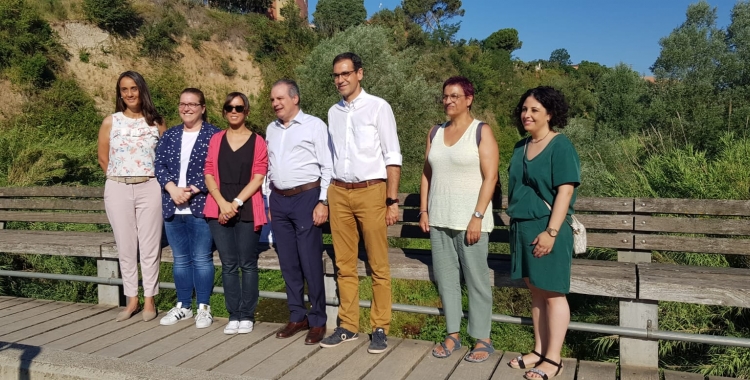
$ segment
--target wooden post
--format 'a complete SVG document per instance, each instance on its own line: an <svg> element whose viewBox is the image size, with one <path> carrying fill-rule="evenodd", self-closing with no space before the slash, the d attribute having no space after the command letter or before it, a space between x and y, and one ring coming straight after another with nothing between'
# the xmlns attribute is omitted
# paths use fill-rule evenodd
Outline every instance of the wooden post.
<svg viewBox="0 0 750 380"><path fill-rule="evenodd" d="M325 294L325 298L338 298L337 293L337 288L336 279L335 275L329 274L325 274L324 280ZM327 305L326 307L327 321L326 326L328 329L332 329L338 326L338 306L333 306Z"/></svg>
<svg viewBox="0 0 750 380"><path fill-rule="evenodd" d="M106 285L100 284L98 287L98 303L104 305L109 305L120 306L120 295L121 293L120 286L114 285ZM119 278L119 264L117 259L98 258L97 261L97 277L114 278Z"/></svg>
<svg viewBox="0 0 750 380"><path fill-rule="evenodd" d="M620 366L644 367L658 369L658 340L620 337L619 341L620 349ZM619 308L620 326L658 330L658 301L631 299L620 299ZM651 252L644 252L618 251L618 262L642 263L651 261Z"/></svg>

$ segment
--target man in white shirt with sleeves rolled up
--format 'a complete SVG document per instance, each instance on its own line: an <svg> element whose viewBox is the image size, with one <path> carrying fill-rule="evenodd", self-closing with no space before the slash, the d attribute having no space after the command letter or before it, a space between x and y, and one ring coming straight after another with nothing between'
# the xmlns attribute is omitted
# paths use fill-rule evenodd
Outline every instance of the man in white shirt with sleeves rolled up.
<svg viewBox="0 0 750 380"><path fill-rule="evenodd" d="M359 82L364 78L361 58L353 53L343 53L334 58L332 78L343 99L330 108L328 115L329 131L333 156L333 171L331 185L328 191L329 215L338 274L337 280L340 302L338 315L341 322L334 333L321 341L321 347L332 347L358 338L359 324L359 306L357 262L360 231L364 240L369 265L372 271L372 286L373 296L370 320L372 331L372 339L368 348L369 353L383 353L387 348L387 336L391 319L391 279L388 258L387 226L392 225L398 221L398 190L402 160L395 118L391 107L384 99L365 93Z"/></svg>

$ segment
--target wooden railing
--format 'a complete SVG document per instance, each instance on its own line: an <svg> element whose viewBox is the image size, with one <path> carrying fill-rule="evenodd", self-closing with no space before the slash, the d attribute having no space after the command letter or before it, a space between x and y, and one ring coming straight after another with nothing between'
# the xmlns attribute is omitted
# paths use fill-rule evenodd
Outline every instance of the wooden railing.
<svg viewBox="0 0 750 380"><path fill-rule="evenodd" d="M628 198L579 198L576 204L577 215L588 229L589 247L617 250L618 262L575 258L572 264L571 293L620 298L620 326L656 330L658 326L658 301L673 301L699 304L750 307L750 269L688 266L652 262L652 251L673 251L733 255L749 255L750 219L750 201ZM7 222L41 222L107 224L101 188L34 187L30 188L0 188L0 228ZM0 252L32 254L96 257L99 277L118 277L117 250L112 233L100 232L45 231L16 229L0 230ZM422 248L390 248L391 277L404 279L433 280L429 242L413 243L429 238L417 225L419 198L417 194L400 194L401 222L388 228L388 237L406 239L406 246ZM620 337L620 364L658 368L658 341ZM497 253L490 255L491 280L494 286L524 287L523 283L509 279L509 255ZM503 244L507 244L509 218L504 212L508 202L504 198L494 203L501 206L494 214L496 229L490 234L490 241L504 251ZM327 297L335 297L335 272L332 248L327 246L323 256L325 264ZM119 303L121 291L117 286L99 285L99 303ZM277 257L272 247L265 247L260 255L259 268L279 270ZM171 250L167 246L162 252L162 261L172 262ZM369 272L365 260L360 260L359 272L364 276ZM336 307L329 307L330 324L335 324Z"/></svg>

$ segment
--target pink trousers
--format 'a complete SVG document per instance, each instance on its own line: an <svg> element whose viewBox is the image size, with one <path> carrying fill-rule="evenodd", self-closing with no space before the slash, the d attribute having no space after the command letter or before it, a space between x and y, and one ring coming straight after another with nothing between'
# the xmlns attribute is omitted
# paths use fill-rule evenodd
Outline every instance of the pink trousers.
<svg viewBox="0 0 750 380"><path fill-rule="evenodd" d="M140 252L140 259L142 279L145 297L151 297L158 294L158 279L161 251L160 246L163 224L161 201L161 191L157 180L152 178L149 181L137 184L128 184L107 180L105 185L104 198L106 212L114 233L123 284L124 294L128 297L136 297L138 293L138 257Z"/></svg>

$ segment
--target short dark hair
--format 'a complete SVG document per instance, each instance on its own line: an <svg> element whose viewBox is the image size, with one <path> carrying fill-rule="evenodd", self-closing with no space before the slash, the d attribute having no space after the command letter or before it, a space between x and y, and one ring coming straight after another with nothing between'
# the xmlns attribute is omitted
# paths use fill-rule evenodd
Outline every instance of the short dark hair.
<svg viewBox="0 0 750 380"><path fill-rule="evenodd" d="M224 117L227 113L224 109L224 107L228 106L232 101L234 99L238 97L242 99L244 107L245 107L245 112L248 113L249 111L249 101L247 97L244 93L238 92L232 92L227 95L227 96L223 105L222 110Z"/></svg>
<svg viewBox="0 0 750 380"><path fill-rule="evenodd" d="M354 71L357 72L363 67L361 58L357 54L350 52L346 52L338 55L334 58L333 63L334 67L338 62L345 60L351 60L353 64Z"/></svg>
<svg viewBox="0 0 750 380"><path fill-rule="evenodd" d="M283 78L276 81L272 86L272 89L278 85L284 84L288 86L288 95L292 98L296 96L299 98L297 104L298 106L301 101L301 97L299 87L295 81L287 78Z"/></svg>
<svg viewBox="0 0 750 380"><path fill-rule="evenodd" d="M549 123L550 129L558 128L562 129L567 125L568 113L569 107L563 94L555 88L548 86L540 86L528 90L522 95L514 111L513 115L515 119L515 124L521 135L525 135L526 133L521 120L521 115L524 102L528 97L533 96L546 110L551 116Z"/></svg>
<svg viewBox="0 0 750 380"><path fill-rule="evenodd" d="M463 76L454 76L449 78L444 82L442 90L445 91L445 88L449 86L456 85L462 88L465 96L470 96L474 99L475 91L474 87L471 81L467 78ZM471 109L471 106L468 107Z"/></svg>
<svg viewBox="0 0 750 380"><path fill-rule="evenodd" d="M203 106L205 106L206 100L205 102L205 97L203 93L200 89L194 88L186 88L181 92L180 96L183 94L188 93L193 94L199 97L199 103ZM202 121L207 121L207 112L203 112L202 117Z"/></svg>

